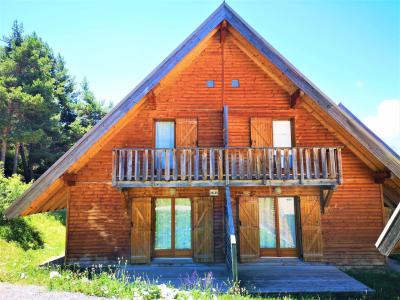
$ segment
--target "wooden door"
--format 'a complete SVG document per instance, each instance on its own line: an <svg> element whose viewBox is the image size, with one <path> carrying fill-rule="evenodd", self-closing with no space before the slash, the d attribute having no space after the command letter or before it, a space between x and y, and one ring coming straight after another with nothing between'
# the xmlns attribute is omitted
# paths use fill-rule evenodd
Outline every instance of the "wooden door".
<svg viewBox="0 0 400 300"><path fill-rule="evenodd" d="M196 147L197 145L197 119L191 118L177 118L176 121L176 147Z"/></svg>
<svg viewBox="0 0 400 300"><path fill-rule="evenodd" d="M151 256L151 198L135 198L132 200L131 219L131 263L149 263Z"/></svg>
<svg viewBox="0 0 400 300"><path fill-rule="evenodd" d="M272 119L270 118L259 118L253 117L255 118L251 118L251 147L272 147L273 144L272 139Z"/></svg>
<svg viewBox="0 0 400 300"><path fill-rule="evenodd" d="M193 246L194 260L197 262L213 262L214 258L214 248L213 225L213 197L199 197L193 199Z"/></svg>
<svg viewBox="0 0 400 300"><path fill-rule="evenodd" d="M300 196L300 208L301 220L303 257L305 261L321 261L323 258L323 247L322 236L321 221L320 200L319 196Z"/></svg>
<svg viewBox="0 0 400 300"><path fill-rule="evenodd" d="M255 197L241 197L239 201L239 226L240 258L242 262L251 261L258 259L260 255L259 234L259 222L258 203L258 199Z"/></svg>

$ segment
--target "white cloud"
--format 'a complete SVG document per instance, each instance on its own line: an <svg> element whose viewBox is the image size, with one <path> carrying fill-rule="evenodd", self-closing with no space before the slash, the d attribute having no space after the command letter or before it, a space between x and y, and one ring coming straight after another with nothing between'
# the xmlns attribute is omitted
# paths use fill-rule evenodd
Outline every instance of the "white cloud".
<svg viewBox="0 0 400 300"><path fill-rule="evenodd" d="M390 100L384 100L379 104L377 114L372 116L369 116L364 119L364 123L375 133L389 145L395 149L399 154L400 150L400 99L394 99Z"/></svg>

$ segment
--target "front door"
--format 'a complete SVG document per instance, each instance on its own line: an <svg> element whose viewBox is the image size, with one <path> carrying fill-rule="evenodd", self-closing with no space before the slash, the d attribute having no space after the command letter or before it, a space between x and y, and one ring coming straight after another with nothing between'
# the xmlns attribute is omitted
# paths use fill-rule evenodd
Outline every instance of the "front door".
<svg viewBox="0 0 400 300"><path fill-rule="evenodd" d="M257 260L260 256L269 257L294 257L298 256L297 237L297 232L296 199L293 197L241 197L239 201L239 226L240 258L242 262Z"/></svg>
<svg viewBox="0 0 400 300"><path fill-rule="evenodd" d="M156 198L154 202L154 222L155 226L154 231L154 257L192 257L192 215L191 200L188 198Z"/></svg>
<svg viewBox="0 0 400 300"><path fill-rule="evenodd" d="M259 220L260 252L261 256L297 257L297 238L295 197L264 197L258 199L259 207Z"/></svg>

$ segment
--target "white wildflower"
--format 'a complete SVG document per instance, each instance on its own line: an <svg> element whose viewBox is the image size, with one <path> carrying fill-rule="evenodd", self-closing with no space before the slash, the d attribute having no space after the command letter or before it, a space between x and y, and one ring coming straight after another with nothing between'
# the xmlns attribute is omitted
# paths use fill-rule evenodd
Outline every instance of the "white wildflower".
<svg viewBox="0 0 400 300"><path fill-rule="evenodd" d="M23 273L21 273L20 276L21 279L23 279L27 278L27 274Z"/></svg>
<svg viewBox="0 0 400 300"><path fill-rule="evenodd" d="M50 271L50 279L52 279L56 277L61 278L61 274L60 273L56 271L52 271L51 273Z"/></svg>

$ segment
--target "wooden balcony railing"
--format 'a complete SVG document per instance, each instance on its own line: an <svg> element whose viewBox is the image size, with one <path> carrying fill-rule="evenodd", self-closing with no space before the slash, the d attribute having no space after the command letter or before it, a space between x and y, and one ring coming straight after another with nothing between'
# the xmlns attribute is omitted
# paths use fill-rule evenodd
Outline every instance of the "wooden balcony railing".
<svg viewBox="0 0 400 300"><path fill-rule="evenodd" d="M187 148L165 149L135 148L113 149L113 156L112 180L114 186L123 187L146 186L195 186L242 185L336 185L342 183L342 160L340 147L305 147L283 148L225 148L211 147L209 148Z"/></svg>

